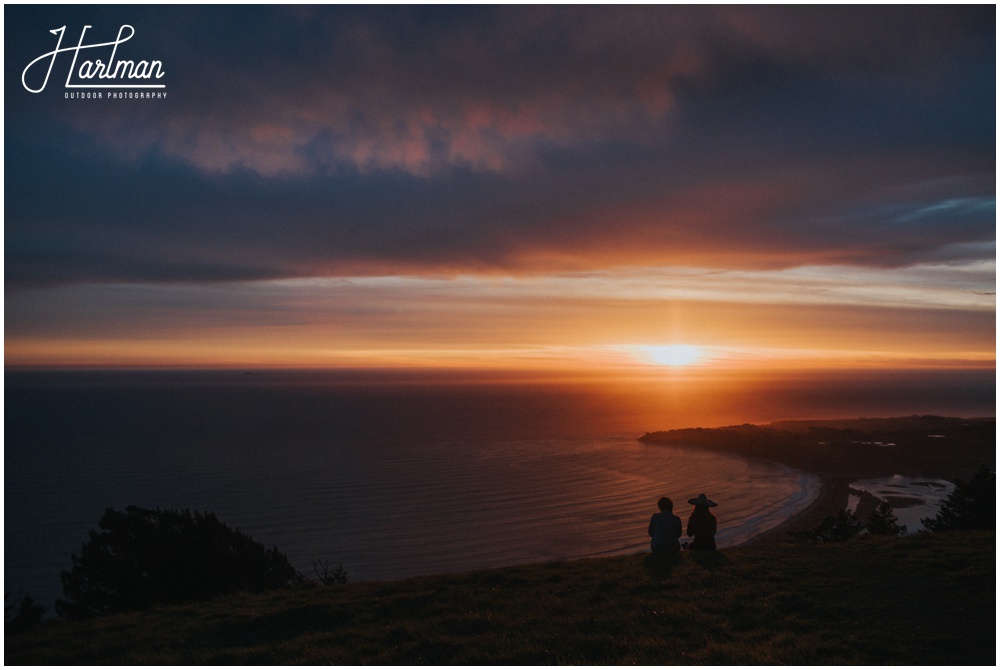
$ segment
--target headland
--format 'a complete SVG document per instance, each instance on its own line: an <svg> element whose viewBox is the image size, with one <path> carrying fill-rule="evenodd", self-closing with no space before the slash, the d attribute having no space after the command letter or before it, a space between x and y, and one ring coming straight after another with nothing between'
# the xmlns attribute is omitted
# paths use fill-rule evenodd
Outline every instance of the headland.
<svg viewBox="0 0 1000 670"><path fill-rule="evenodd" d="M788 540L789 533L815 528L824 518L846 508L850 483L861 479L899 475L950 480L968 479L979 466L995 467L996 418L964 418L923 415L909 417L781 421L760 425L746 424L713 428L689 428L646 433L638 439L644 443L680 445L737 454L743 457L778 462L816 475L823 481L819 495L805 510L776 527L749 540L748 545L774 544Z"/></svg>

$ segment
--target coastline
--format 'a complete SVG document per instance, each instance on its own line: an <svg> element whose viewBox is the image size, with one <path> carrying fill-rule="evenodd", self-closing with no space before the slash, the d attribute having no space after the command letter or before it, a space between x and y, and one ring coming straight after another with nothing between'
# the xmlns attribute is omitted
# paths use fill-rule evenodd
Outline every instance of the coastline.
<svg viewBox="0 0 1000 670"><path fill-rule="evenodd" d="M840 511L846 509L851 482L859 478L842 476L836 477L818 475L821 481L820 489L816 497L806 508L791 516L778 525L754 536L734 546L741 547L772 546L786 543L792 541L789 534L815 529L826 517L835 515Z"/></svg>
<svg viewBox="0 0 1000 670"><path fill-rule="evenodd" d="M821 484L818 495L806 508L794 514L778 525L735 546L771 546L795 541L788 533L813 530L826 518L847 509L851 483L858 480L899 475L951 481L967 480L980 465L995 467L996 418L966 418L927 416L911 416L897 418L802 421L782 421L760 426L748 424L710 429L697 428L648 433L639 440L654 444L670 444L735 454L751 459L777 463L819 477Z"/></svg>

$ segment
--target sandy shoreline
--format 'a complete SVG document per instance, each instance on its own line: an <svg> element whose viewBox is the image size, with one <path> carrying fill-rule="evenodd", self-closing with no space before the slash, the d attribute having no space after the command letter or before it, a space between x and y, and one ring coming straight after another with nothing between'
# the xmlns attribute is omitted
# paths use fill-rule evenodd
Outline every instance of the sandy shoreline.
<svg viewBox="0 0 1000 670"><path fill-rule="evenodd" d="M791 541L791 533L815 529L826 517L835 515L840 511L846 509L850 490L849 484L861 477L821 477L821 485L818 495L805 509L793 515L777 526L752 537L738 546L742 547L775 545Z"/></svg>

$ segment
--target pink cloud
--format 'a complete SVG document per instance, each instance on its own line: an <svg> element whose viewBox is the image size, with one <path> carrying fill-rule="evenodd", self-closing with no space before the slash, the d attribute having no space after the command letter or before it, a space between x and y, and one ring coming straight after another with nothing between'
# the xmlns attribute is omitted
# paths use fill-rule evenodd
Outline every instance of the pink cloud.
<svg viewBox="0 0 1000 670"><path fill-rule="evenodd" d="M199 82L185 82L163 119L131 107L86 111L75 117L80 128L97 135L125 156L154 150L212 173L247 168L263 175L344 170L398 170L426 176L448 166L495 172L518 167L531 159L538 146L569 147L615 139L638 141L668 136L670 116L677 110L677 83L709 80L720 63L745 55L790 64L806 64L830 72L859 65L900 68L932 62L935 48L955 36L958 19L930 11L903 12L884 9L859 13L849 8L671 7L520 8L483 13L472 18L398 35L376 16L355 15L326 25L321 12L307 22L296 16L296 29L320 33L320 45L281 65L254 53L255 63L244 67L199 61ZM906 45L915 38L928 47L916 51Z"/></svg>

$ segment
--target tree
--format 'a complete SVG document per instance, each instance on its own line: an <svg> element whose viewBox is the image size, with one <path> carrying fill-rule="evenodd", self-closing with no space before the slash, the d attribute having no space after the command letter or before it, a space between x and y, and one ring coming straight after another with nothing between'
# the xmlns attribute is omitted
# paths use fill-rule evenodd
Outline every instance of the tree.
<svg viewBox="0 0 1000 670"><path fill-rule="evenodd" d="M967 530L994 530L996 522L996 473L982 466L974 474L969 483L960 480L956 481L955 489L945 500L936 517L922 519L923 526L932 531Z"/></svg>
<svg viewBox="0 0 1000 670"><path fill-rule="evenodd" d="M61 574L66 599L56 602L57 611L66 617L77 618L112 612L135 610L159 604L200 600L238 591L258 591L289 586L301 582L303 578L276 547L269 549L243 533L229 528L210 513L169 510L153 510L130 506L123 511L108 509L99 521L101 532L92 531L79 556L72 555L73 568Z"/></svg>
<svg viewBox="0 0 1000 670"><path fill-rule="evenodd" d="M19 632L31 629L39 625L46 609L34 602L30 595L25 595L19 604L17 613L11 618L6 617L10 608L5 606L5 615L6 621L5 629L9 632Z"/></svg>
<svg viewBox="0 0 1000 670"><path fill-rule="evenodd" d="M313 571L317 579L322 585L341 584L346 584L348 580L346 571L340 563L335 568L327 561L319 559L312 561Z"/></svg>
<svg viewBox="0 0 1000 670"><path fill-rule="evenodd" d="M883 535L896 536L905 534L907 526L898 524L898 520L894 514L891 505L883 501L878 504L876 510L864 521L864 530L873 535Z"/></svg>
<svg viewBox="0 0 1000 670"><path fill-rule="evenodd" d="M821 522L817 528L804 534L813 541L830 542L842 542L857 536L863 529L862 523L853 512L842 510L835 516L828 516Z"/></svg>

